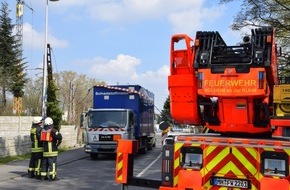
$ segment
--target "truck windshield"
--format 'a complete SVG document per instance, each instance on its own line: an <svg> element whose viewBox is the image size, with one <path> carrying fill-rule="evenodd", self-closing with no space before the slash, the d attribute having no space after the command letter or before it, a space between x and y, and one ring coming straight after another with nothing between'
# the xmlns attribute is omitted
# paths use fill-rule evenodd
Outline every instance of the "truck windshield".
<svg viewBox="0 0 290 190"><path fill-rule="evenodd" d="M123 128L126 126L127 122L127 112L125 111L93 111L89 113L88 118L88 127L91 128L100 128L98 127L107 128L111 128L109 127L116 128Z"/></svg>

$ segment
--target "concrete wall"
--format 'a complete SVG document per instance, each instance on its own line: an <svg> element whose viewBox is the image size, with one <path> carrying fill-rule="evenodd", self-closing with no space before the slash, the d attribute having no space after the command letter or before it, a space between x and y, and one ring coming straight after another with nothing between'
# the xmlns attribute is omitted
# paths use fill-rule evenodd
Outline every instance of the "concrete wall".
<svg viewBox="0 0 290 190"><path fill-rule="evenodd" d="M8 156L12 156L25 154L30 152L31 141L30 140L30 130L33 118L34 117L28 116L11 116L5 117L1 116L0 119L0 157ZM68 125L62 125L60 131L63 137L63 141L62 142L61 147L73 147L77 146L77 139L78 129L76 126Z"/></svg>

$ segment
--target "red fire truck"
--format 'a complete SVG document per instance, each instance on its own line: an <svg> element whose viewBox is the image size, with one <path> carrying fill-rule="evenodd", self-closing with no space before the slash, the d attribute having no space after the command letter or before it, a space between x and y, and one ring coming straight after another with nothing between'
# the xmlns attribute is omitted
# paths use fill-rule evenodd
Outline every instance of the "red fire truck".
<svg viewBox="0 0 290 190"><path fill-rule="evenodd" d="M172 36L171 45L170 74L168 78L168 86L170 94L170 107L172 116L177 123L205 126L211 133L196 134L189 136L183 135L167 138L163 146L162 165L162 176L160 181L144 181L152 187L162 190L196 190L237 189L270 190L277 189L289 190L290 177L289 172L290 142L288 137L284 137L280 130L290 125L290 85L279 85L277 65L277 51L275 39L275 30L270 27L263 27L250 30L252 35L243 37L243 42L233 46L228 46L218 32L206 31L198 31L194 41L184 33ZM133 167L130 163L134 149L135 142L125 142L119 141L117 162L116 182L127 185L134 184L135 179L130 172ZM128 166L126 172L122 173L120 161ZM182 42L186 45L182 49L178 44ZM128 158L128 163L124 162L124 157ZM139 180L140 185L143 180Z"/></svg>

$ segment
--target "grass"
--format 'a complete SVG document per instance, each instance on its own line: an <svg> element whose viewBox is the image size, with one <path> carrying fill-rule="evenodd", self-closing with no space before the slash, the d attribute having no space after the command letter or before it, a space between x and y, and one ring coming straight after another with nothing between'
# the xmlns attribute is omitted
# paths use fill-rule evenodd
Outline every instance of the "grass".
<svg viewBox="0 0 290 190"><path fill-rule="evenodd" d="M15 161L29 159L30 157L30 153L27 154L15 156L10 156L2 157L0 160L0 165L2 165L12 161Z"/></svg>
<svg viewBox="0 0 290 190"><path fill-rule="evenodd" d="M29 153L23 155L11 156L1 157L0 160L0 165L2 165L12 161L17 161L21 160L30 159L31 154ZM68 150L68 148L60 148L58 151L59 153Z"/></svg>

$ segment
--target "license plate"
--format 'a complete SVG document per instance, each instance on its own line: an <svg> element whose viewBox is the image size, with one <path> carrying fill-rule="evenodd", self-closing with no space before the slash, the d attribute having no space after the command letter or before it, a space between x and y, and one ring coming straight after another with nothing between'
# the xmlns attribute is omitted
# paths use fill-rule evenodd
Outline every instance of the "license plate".
<svg viewBox="0 0 290 190"><path fill-rule="evenodd" d="M233 187L249 189L251 188L251 182L249 180L237 179L222 178L218 177L213 177L211 180L211 185L221 186L228 187Z"/></svg>
<svg viewBox="0 0 290 190"><path fill-rule="evenodd" d="M99 138L99 140L102 141L112 141L113 139L113 135L101 135L100 133Z"/></svg>

